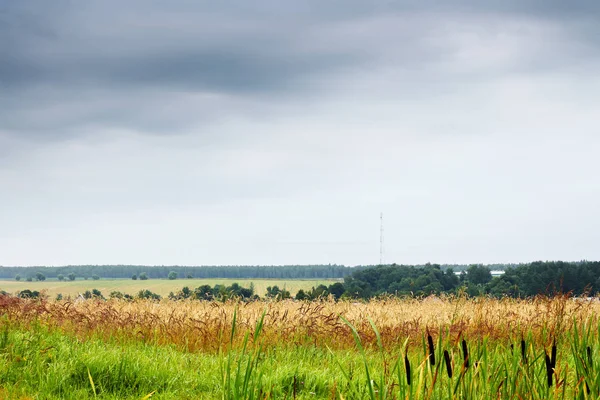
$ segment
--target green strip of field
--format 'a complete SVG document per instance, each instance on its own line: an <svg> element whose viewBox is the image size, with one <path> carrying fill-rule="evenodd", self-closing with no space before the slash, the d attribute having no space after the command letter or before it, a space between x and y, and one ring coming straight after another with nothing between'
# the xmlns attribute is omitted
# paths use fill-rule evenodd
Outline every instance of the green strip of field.
<svg viewBox="0 0 600 400"><path fill-rule="evenodd" d="M134 343L127 345L91 340L74 343L73 338L38 326L33 326L27 330L4 329L0 334L0 399L27 399L31 398L76 400L93 399L141 399L152 393L151 399L223 399L224 383L221 369L226 366L227 355L184 353L173 348ZM329 399L335 381L342 381L343 376L331 355L324 349L300 348L283 351L266 351L261 362L262 383L271 393L269 398L274 399L292 398L295 392L295 399ZM358 354L344 356L353 364L359 364Z"/></svg>
<svg viewBox="0 0 600 400"><path fill-rule="evenodd" d="M527 347L523 356L518 345L513 347L491 340L470 343L469 356L465 355L466 341L462 346L447 337L436 342L435 358L427 353L427 346L410 348L406 359L401 349L374 351L358 345L356 350L330 350L315 346L298 346L283 343L274 348L251 347L247 350L223 351L216 353L187 353L170 346L160 346L142 342L119 343L116 337L106 342L94 339L76 340L37 321L25 327L11 326L7 318L0 318L0 399L149 399L221 399L225 400L260 399L363 399L376 400L409 399L536 399L597 399L600 386L598 382L598 364L594 360L598 343L597 336L568 337L557 355L553 347L549 357L548 349Z"/></svg>
<svg viewBox="0 0 600 400"><path fill-rule="evenodd" d="M256 295L265 296L267 287L276 285L281 289L285 287L294 296L299 289L308 290L321 284L328 286L339 280L282 280L248 279L191 279L161 280L157 279L141 280L124 279L120 280L106 280L102 279L97 281L91 280L61 281L56 280L39 282L15 281L0 281L0 289L10 293L15 293L26 289L40 291L46 291L47 295L54 297L59 293L65 296L75 296L88 290L98 289L107 297L112 290L134 295L141 290L148 290L166 297L171 292L177 292L185 286L193 289L202 285L208 285L212 286L219 284L228 286L235 282L244 287L249 287L253 283Z"/></svg>

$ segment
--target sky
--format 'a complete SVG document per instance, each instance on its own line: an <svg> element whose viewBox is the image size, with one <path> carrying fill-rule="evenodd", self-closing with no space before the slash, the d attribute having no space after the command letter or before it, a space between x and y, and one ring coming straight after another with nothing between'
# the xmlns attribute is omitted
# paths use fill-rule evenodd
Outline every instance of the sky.
<svg viewBox="0 0 600 400"><path fill-rule="evenodd" d="M599 1L517 0L284 1L112 0L0 0L0 265L134 264L185 265L377 264L380 260L380 216L383 212L385 263L490 263L600 259L600 156L600 5Z"/></svg>

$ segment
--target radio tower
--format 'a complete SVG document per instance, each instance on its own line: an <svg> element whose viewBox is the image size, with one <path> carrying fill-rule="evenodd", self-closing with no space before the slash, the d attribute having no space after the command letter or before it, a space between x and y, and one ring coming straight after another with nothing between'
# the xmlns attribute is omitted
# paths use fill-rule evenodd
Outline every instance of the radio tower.
<svg viewBox="0 0 600 400"><path fill-rule="evenodd" d="M380 213L380 260L379 264L383 266L384 256L384 237L383 218L383 213Z"/></svg>

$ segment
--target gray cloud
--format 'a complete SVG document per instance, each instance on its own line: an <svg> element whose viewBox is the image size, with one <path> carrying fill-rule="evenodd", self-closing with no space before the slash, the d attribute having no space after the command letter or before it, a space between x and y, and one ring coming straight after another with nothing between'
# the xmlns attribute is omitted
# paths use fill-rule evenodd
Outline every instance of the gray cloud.
<svg viewBox="0 0 600 400"><path fill-rule="evenodd" d="M597 56L598 50L593 41L596 28L588 20L600 10L596 1L570 3L568 7L561 1L493 1L484 3L461 0L449 3L436 1L316 2L292 5L271 1L222 3L179 1L166 3L142 1L122 2L109 1L75 2L64 0L55 2L28 1L0 3L0 51L3 61L0 65L0 129L53 138L100 128L124 128L150 132L171 133L216 120L257 112L264 114L273 112L273 105L305 99L311 101L327 94L338 76L369 73L387 65L409 76L420 70L442 79L449 74L443 66L435 66L454 57L460 43L440 43L445 35L457 32L472 14L488 20L496 31L512 19L527 18L550 21L560 30L555 37L532 37L538 48L528 48L512 67L529 70L553 69ZM508 13L509 17L495 18L497 13ZM478 75L469 70L470 78L476 80ZM161 112L166 103L171 112ZM469 35L468 25L462 34Z"/></svg>

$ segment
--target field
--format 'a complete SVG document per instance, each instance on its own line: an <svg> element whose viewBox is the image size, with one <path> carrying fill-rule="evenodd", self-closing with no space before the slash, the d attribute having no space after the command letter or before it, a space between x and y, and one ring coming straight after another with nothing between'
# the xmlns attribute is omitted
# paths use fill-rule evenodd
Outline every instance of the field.
<svg viewBox="0 0 600 400"><path fill-rule="evenodd" d="M308 290L321 284L330 285L338 280L278 280L256 279L180 279L174 280L160 279L138 280L125 279L111 280L102 279L96 281L90 280L63 281L53 280L28 282L24 281L0 281L0 289L12 294L27 289L40 291L45 290L48 295L53 298L60 293L64 296L76 297L80 293L93 289L99 289L107 298L111 291L118 291L134 295L141 290L147 289L164 297L171 292L176 292L186 286L192 289L207 284L211 286L222 284L228 286L235 282L244 287L249 287L252 282L256 293L262 297L265 293L267 287L277 285L280 289L284 287L294 295L301 289Z"/></svg>
<svg viewBox="0 0 600 400"><path fill-rule="evenodd" d="M382 299L365 303L351 302L301 302L289 300L274 302L133 301L38 301L0 295L0 398L130 399L361 399L596 399L600 394L600 374L599 303L562 297L524 300L453 297L416 299Z"/></svg>

